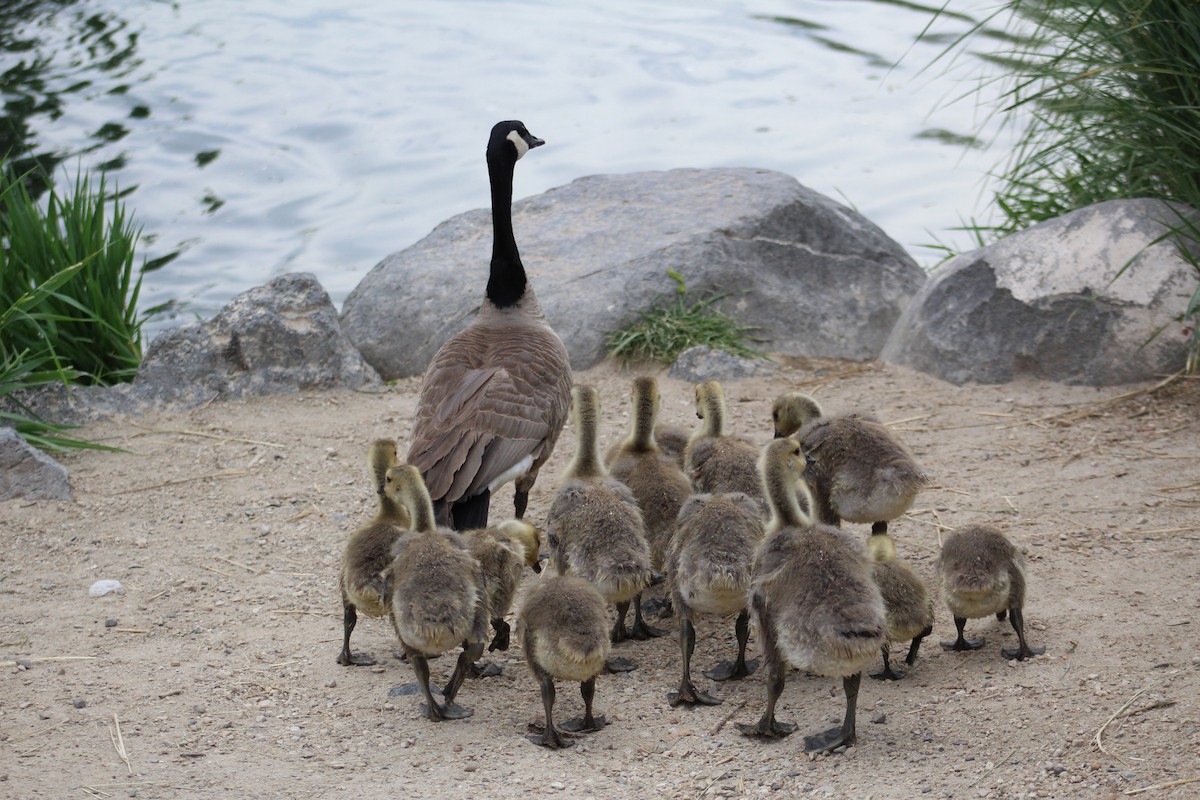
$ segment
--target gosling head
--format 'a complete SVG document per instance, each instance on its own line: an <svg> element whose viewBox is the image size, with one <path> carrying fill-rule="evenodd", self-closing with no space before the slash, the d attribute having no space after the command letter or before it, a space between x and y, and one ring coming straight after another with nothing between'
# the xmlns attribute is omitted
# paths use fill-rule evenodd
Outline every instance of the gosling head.
<svg viewBox="0 0 1200 800"><path fill-rule="evenodd" d="M505 520L497 526L500 531L512 541L519 545L523 551L525 563L532 568L535 573L541 573L540 548L541 544L540 531L533 525L523 520Z"/></svg>
<svg viewBox="0 0 1200 800"><path fill-rule="evenodd" d="M791 391L780 395L773 404L772 415L775 438L780 438L794 434L810 421L822 416L822 410L819 404L811 397L798 391Z"/></svg>

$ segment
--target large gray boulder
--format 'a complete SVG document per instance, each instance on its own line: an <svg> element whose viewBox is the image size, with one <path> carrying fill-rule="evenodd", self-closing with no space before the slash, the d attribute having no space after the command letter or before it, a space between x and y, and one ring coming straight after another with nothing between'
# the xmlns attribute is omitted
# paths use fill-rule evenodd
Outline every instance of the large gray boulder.
<svg viewBox="0 0 1200 800"><path fill-rule="evenodd" d="M341 329L336 308L320 283L310 273L291 273L240 294L212 318L164 331L150 344L133 382L109 387L49 387L22 394L19 399L38 416L60 423L78 424L109 415L139 413L153 407L194 407L208 402L317 389L358 388L382 385L378 375L364 360Z"/></svg>
<svg viewBox="0 0 1200 800"><path fill-rule="evenodd" d="M1178 320L1198 286L1196 271L1163 236L1192 210L1151 200L1119 200L1095 204L1013 234L980 250L958 256L936 270L905 312L883 350L882 359L920 370L951 382L1005 383L1021 375L1083 385L1107 385L1145 380L1178 369L1184 364L1185 325Z"/></svg>
<svg viewBox="0 0 1200 800"><path fill-rule="evenodd" d="M67 470L51 457L31 446L12 428L0 426L0 502L16 498L70 500L71 494Z"/></svg>
<svg viewBox="0 0 1200 800"><path fill-rule="evenodd" d="M864 359L876 357L902 309L924 281L924 273L895 242L862 216L778 172L744 168L653 172L587 177L514 204L514 228L525 266L547 318L565 342L576 370L588 367L605 357L604 334L630 321L659 298L669 302L677 286L667 270L681 273L693 298L708 290L728 294L717 307L755 330L759 349L802 355ZM385 379L421 374L440 344L472 320L484 294L492 239L489 210L477 210L451 218L410 248L387 257L366 276L343 303L342 325L364 356Z"/></svg>

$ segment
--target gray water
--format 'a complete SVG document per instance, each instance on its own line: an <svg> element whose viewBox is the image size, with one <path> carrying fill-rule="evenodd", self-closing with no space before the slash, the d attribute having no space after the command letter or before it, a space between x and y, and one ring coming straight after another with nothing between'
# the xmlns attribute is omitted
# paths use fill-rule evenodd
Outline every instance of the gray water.
<svg viewBox="0 0 1200 800"><path fill-rule="evenodd" d="M929 267L941 255L920 245L937 240L967 246L970 238L947 230L970 220L988 221L986 173L1005 157L1007 134L988 122L991 99L949 101L970 92L980 61L972 56L927 68L953 37L994 4L957 1L919 43L934 10L901 0L701 2L619 0L561 3L515 0L338 3L319 0L192 0L186 4L140 0L11 3L0 53L9 121L18 123L18 146L67 172L105 167L144 230L142 251L155 268L145 274L141 307L177 300L187 318L210 315L234 295L287 271L313 271L338 303L381 258L418 240L443 219L489 202L483 151L488 131L497 119L520 118L549 144L521 162L514 186L518 199L590 174L691 167L750 166L779 170L861 211ZM976 136L995 140L989 150L963 143Z"/></svg>

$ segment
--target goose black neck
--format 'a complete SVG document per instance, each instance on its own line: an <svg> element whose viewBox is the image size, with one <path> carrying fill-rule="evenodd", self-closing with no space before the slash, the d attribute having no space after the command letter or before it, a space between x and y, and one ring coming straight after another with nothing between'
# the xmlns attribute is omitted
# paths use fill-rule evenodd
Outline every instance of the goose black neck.
<svg viewBox="0 0 1200 800"><path fill-rule="evenodd" d="M514 162L489 157L488 162L492 200L492 213L494 236L490 272L486 293L487 298L498 308L506 308L516 305L524 295L526 288L526 276L516 244L512 224L512 199Z"/></svg>

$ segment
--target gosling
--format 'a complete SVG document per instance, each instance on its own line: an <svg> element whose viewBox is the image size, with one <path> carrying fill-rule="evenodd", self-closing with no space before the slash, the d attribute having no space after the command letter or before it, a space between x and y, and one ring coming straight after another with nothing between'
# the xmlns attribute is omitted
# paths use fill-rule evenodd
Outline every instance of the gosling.
<svg viewBox="0 0 1200 800"><path fill-rule="evenodd" d="M674 606L679 617L682 672L678 692L667 693L670 705L715 705L722 702L719 698L697 689L691 680L690 665L695 645L694 612L726 616L737 614L735 627L738 649L736 660L719 664L703 674L716 681L739 679L749 675L757 668L757 662L747 662L745 656L749 633L748 595L755 549L763 537L764 527L759 502L741 493L695 495L686 502L680 512L667 555L667 578Z"/></svg>
<svg viewBox="0 0 1200 800"><path fill-rule="evenodd" d="M748 443L728 435L726 405L723 389L718 381L711 380L695 385L696 415L703 423L691 437L684 451L685 468L697 493L741 492L761 501L762 487L758 472L758 451Z"/></svg>
<svg viewBox="0 0 1200 800"><path fill-rule="evenodd" d="M596 676L603 670L610 647L605 600L591 583L579 577L562 575L546 575L526 595L519 617L523 648L530 671L539 683L546 721L540 735L529 737L531 741L551 749L570 747L574 742L554 724L555 680L579 681L585 710L583 717L564 722L561 729L576 733L598 731L606 724L605 717L592 714Z"/></svg>
<svg viewBox="0 0 1200 800"><path fill-rule="evenodd" d="M471 663L478 660L483 650L489 618L482 571L479 561L471 555L464 537L452 531L436 528L433 506L418 469L413 464L392 467L387 473L387 493L396 502L408 508L415 528L397 540L392 549L393 561L386 574L390 619L404 651L412 664L426 701L421 711L432 721L466 718L474 712L453 702ZM427 659L448 651L461 644L463 648L453 673L443 692L445 704L438 704L432 697Z"/></svg>
<svg viewBox="0 0 1200 800"><path fill-rule="evenodd" d="M931 634L934 615L933 599L924 582L907 563L897 558L894 541L886 532L870 535L867 547L873 562L872 575L881 592L885 604L888 639L882 647L883 671L871 674L872 678L882 680L899 680L905 676L905 672L892 669L890 661L890 646L892 642L911 641L905 663L910 666L914 665L922 639Z"/></svg>
<svg viewBox="0 0 1200 800"><path fill-rule="evenodd" d="M775 720L775 706L784 687L787 664L821 675L842 678L847 707L842 725L804 739L806 752L822 752L853 744L856 739L856 706L862 671L886 641L886 622L882 596L870 573L870 563L861 545L835 527L813 523L801 508L802 499L813 505L801 477L806 463L799 444L787 438L774 441L765 449L761 464L765 492L772 510L766 536L756 551L750 603L762 641L764 663L768 669L766 710L757 724L737 726L746 736L779 737L795 732L796 725Z"/></svg>
<svg viewBox="0 0 1200 800"><path fill-rule="evenodd" d="M592 582L607 602L615 604L618 617L610 635L613 644L630 638L624 621L630 603L649 584L651 573L650 557L641 513L632 492L623 484L608 476L598 457L597 440L599 401L596 389L586 384L573 387L570 414L576 433L576 451L550 509L544 529L553 564L558 574L576 574ZM633 669L632 664L625 659L614 659L609 666L613 669ZM635 628L641 618L640 603L635 612Z"/></svg>
<svg viewBox="0 0 1200 800"><path fill-rule="evenodd" d="M1030 647L1024 634L1023 609L1027 584L1024 559L1020 551L999 531L989 526L969 526L952 531L943 542L937 565L943 596L952 614L957 630L957 639L953 642L941 642L943 649L957 651L981 649L985 640L963 638L966 619L985 617L994 613L1000 621L1007 615L1019 641L1019 647L1015 649L1002 648L1001 653L1007 659L1021 660L1046 652L1044 647Z"/></svg>
<svg viewBox="0 0 1200 800"><path fill-rule="evenodd" d="M384 491L386 471L398 461L395 441L388 439L377 439L368 448L368 464L378 499L377 513L373 519L350 536L343 555L340 580L343 609L343 646L336 663L345 666L372 666L377 661L367 653L351 653L350 638L356 625L358 610L370 617L386 616L388 605L383 574L391 562L391 547L411 524L407 510L393 502Z"/></svg>
<svg viewBox="0 0 1200 800"><path fill-rule="evenodd" d="M795 435L810 460L804 476L816 494L818 519L826 524L839 525L843 521L872 524L872 533L887 533L888 522L901 516L910 508L918 492L928 484L928 478L908 451L887 427L872 418L858 414L830 417L821 416L819 405L811 398L796 391L778 397L772 410L776 437Z"/></svg>
<svg viewBox="0 0 1200 800"><path fill-rule="evenodd" d="M536 527L522 520L512 519L488 528L465 532L471 554L479 560L483 574L484 589L494 634L487 651L507 651L510 643L510 624L504 619L510 609L527 565L539 573L540 536ZM489 677L501 674L501 668L495 664L482 667L472 665L470 673L472 677Z"/></svg>
<svg viewBox="0 0 1200 800"><path fill-rule="evenodd" d="M656 379L644 375L633 380L631 396L633 410L631 430L627 438L607 454L607 463L611 476L629 487L641 511L653 570L657 573L663 573L665 552L672 536L680 509L691 494L691 483L676 461L663 454L656 442L656 422L661 405L661 398ZM630 632L631 638L663 635L664 632L640 622L635 613L634 629ZM641 595L633 601L641 608Z"/></svg>

